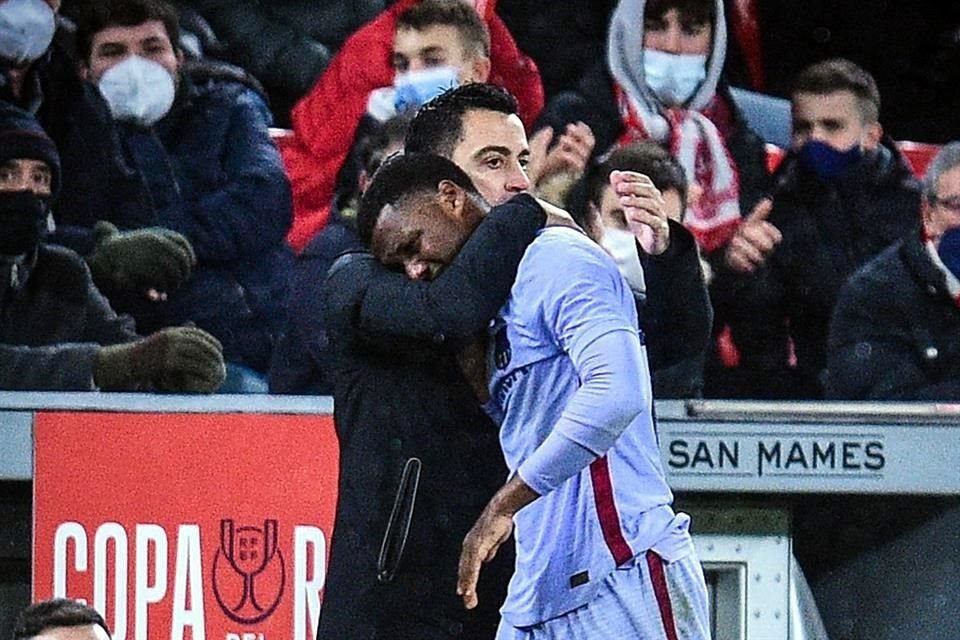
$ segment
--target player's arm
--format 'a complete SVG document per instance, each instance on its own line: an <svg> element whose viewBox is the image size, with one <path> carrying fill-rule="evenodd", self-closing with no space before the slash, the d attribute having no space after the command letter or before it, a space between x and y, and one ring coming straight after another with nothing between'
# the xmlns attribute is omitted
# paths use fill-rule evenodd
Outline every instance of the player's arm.
<svg viewBox="0 0 960 640"><path fill-rule="evenodd" d="M513 515L523 507L556 488L606 452L621 434L651 404L649 376L637 330L622 310L615 284L620 275L591 261L581 264L576 259L566 262L568 269L562 282L555 277L544 283L544 299L555 301L549 319L555 337L569 354L582 384L568 403L550 434L521 466L508 483L495 494L464 541L459 565L458 592L468 609L477 606L476 585L482 563L490 561L510 534Z"/></svg>
<svg viewBox="0 0 960 640"><path fill-rule="evenodd" d="M372 338L389 336L436 342L470 336L484 328L507 298L520 261L528 245L544 225L547 216L530 196L520 196L492 210L464 246L452 264L431 282L410 280L403 274L391 271L371 257L340 259L331 270L327 279L327 290L336 291L336 304L327 309L334 315L333 324L346 326L363 336Z"/></svg>

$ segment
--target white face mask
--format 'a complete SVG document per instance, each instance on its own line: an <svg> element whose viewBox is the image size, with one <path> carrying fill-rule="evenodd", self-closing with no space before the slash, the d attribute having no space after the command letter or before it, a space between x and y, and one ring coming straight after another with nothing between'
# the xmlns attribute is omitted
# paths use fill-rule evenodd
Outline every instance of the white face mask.
<svg viewBox="0 0 960 640"><path fill-rule="evenodd" d="M635 237L633 233L617 228L604 226L600 244L615 261L619 270L626 280L635 295L645 295L646 288L643 270L639 260Z"/></svg>
<svg viewBox="0 0 960 640"><path fill-rule="evenodd" d="M18 66L39 59L46 51L52 42L56 26L56 21L54 13L50 6L42 0L8 0L0 3L0 58L9 61Z"/></svg>
<svg viewBox="0 0 960 640"><path fill-rule="evenodd" d="M648 48L643 49L645 82L666 106L681 106L689 100L706 77L706 55L694 54L673 54Z"/></svg>
<svg viewBox="0 0 960 640"><path fill-rule="evenodd" d="M106 71L99 80L98 87L108 104L114 118L118 120L133 121L146 126L151 126L165 116L173 105L175 94L175 86L173 78L166 68L154 61L138 56L131 56Z"/></svg>

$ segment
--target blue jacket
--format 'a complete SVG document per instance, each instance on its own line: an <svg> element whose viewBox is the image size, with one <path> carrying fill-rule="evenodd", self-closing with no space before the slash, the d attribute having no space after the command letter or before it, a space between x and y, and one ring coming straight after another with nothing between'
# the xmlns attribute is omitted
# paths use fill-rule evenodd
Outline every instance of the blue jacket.
<svg viewBox="0 0 960 640"><path fill-rule="evenodd" d="M183 73L173 109L151 129L112 121L97 88L90 85L72 116L62 154L65 178L63 191L56 209L58 240L86 255L93 249L93 227L98 220L108 220L123 230L159 225L183 233L193 245L198 262L191 279L164 303L122 299L106 291L115 308L133 314L141 333L189 321L209 331L224 343L226 359L266 372L274 339L283 321L283 303L292 255L284 240L292 216L290 188L277 149L269 137L270 112L260 95L240 82L223 80L194 70Z"/></svg>

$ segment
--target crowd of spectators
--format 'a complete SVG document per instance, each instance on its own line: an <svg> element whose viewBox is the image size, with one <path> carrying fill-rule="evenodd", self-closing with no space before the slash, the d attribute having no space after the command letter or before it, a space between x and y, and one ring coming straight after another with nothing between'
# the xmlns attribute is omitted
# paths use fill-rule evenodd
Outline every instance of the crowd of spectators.
<svg viewBox="0 0 960 640"><path fill-rule="evenodd" d="M676 225L693 233L709 286L714 338L679 385L661 385L659 397L840 398L882 397L876 389L850 384L844 362L827 371L827 346L836 295L848 278L893 242L919 229L921 206L936 211L953 202L933 185L922 195L919 178L881 124L885 112L903 112L902 100L881 101L878 85L867 69L840 58L807 69L788 84L777 70L800 71L795 59L770 61L764 82L791 100L793 133L785 160L770 174L770 151L748 123L729 85L745 77L743 59L758 43L743 43L743 8L715 0L571 3L536 11L512 2L449 2L442 0L324 4L118 1L109 3L7 0L0 5L5 44L0 52L0 99L33 115L56 146L60 171L43 246L68 247L83 256L96 288L122 318L130 316L141 335L185 324L209 332L223 347L228 391L329 392L324 379L324 330L310 286L340 251L359 245L350 220L356 197L386 151L396 151L410 112L450 85L492 82L516 95L521 119L530 134L528 156L503 186L508 195L528 188L582 217L591 198L602 196L583 174L600 170L612 150L646 140L666 150L686 184ZM840 14L806 16L824 55L844 53ZM950 44L941 28L928 75L949 74ZM759 11L762 52L783 20L781 12ZM274 145L267 130L278 123L293 128ZM860 42L849 53L872 63ZM657 328L683 343L666 324Z"/></svg>

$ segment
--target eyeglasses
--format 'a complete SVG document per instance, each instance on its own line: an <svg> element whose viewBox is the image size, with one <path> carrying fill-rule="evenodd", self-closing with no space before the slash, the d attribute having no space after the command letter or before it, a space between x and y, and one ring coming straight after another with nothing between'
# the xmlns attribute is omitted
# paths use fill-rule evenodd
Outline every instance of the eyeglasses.
<svg viewBox="0 0 960 640"><path fill-rule="evenodd" d="M960 195L954 195L941 198L935 195L931 195L929 198L932 204L941 206L952 213L960 215Z"/></svg>

